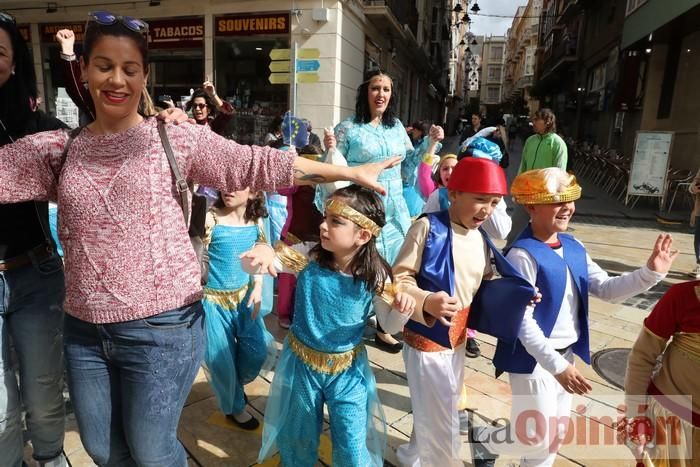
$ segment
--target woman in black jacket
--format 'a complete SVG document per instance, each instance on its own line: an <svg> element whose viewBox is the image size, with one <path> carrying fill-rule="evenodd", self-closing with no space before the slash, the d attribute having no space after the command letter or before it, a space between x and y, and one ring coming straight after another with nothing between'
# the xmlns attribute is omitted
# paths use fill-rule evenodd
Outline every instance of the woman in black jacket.
<svg viewBox="0 0 700 467"><path fill-rule="evenodd" d="M0 415L0 464L14 467L23 465L22 405L26 411L27 432L32 443L34 459L42 466L61 467L67 464L62 452L64 437L63 366L62 347L64 282L62 262L49 232L48 221L48 206L46 202L24 202L15 204L0 204L0 295L3 299L0 303L0 399L6 402ZM62 122L36 110L37 90L36 77L27 46L17 29L14 18L0 11L0 146L10 143L26 135L42 131L67 128ZM14 370L17 365L10 360L10 340L14 349L19 369L19 385Z"/></svg>

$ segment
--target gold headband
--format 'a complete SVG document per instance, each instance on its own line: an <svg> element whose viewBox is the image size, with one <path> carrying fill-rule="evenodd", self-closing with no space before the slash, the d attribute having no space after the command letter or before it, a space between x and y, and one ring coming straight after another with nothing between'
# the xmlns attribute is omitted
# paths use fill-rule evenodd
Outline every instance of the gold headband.
<svg viewBox="0 0 700 467"><path fill-rule="evenodd" d="M440 165L445 161L451 159L457 160L457 155L455 154L449 153L451 154L446 154L440 157L439 164Z"/></svg>
<svg viewBox="0 0 700 467"><path fill-rule="evenodd" d="M346 204L336 199L330 199L326 202L325 209L326 213L336 215L348 219L361 227L369 230L375 237L379 235L382 229L375 222Z"/></svg>

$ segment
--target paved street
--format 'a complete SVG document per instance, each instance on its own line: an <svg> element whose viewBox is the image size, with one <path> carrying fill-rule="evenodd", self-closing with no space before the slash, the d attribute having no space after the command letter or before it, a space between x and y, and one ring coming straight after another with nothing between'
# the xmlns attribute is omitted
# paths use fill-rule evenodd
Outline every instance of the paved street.
<svg viewBox="0 0 700 467"><path fill-rule="evenodd" d="M250 466L255 465L262 430L252 433L242 432L226 421L220 412L204 374L200 371L185 408L180 425L179 436L189 452L191 466ZM591 351L595 352L608 348L630 348L639 331L642 320L669 284L684 280L693 263L691 235L687 233L675 233L675 240L682 253L665 282L649 293L621 304L609 304L593 298L590 307ZM604 222L586 222L586 215L572 224L572 233L586 245L593 259L609 272L617 274L632 270L644 263L659 231L655 224L648 222L641 227L625 227L625 217L606 217ZM397 465L395 451L397 446L407 441L411 432L412 418L409 394L401 355L391 355L377 349L368 341L367 345L388 424L388 448L386 458L388 465ZM472 408L488 419L508 415L510 395L506 376L495 380L491 358L494 352L494 339L480 334L482 358L466 359L465 385L468 391ZM592 368L579 361L577 365L594 387L592 394L584 398L575 398L575 405L588 407L607 402L604 397L621 394L620 390L597 374ZM634 466L625 449L617 448L626 461L594 460L585 459L589 453L574 447L564 447L558 457L555 466ZM262 419L272 374L260 377L246 388L252 412ZM73 417L71 417L66 442L66 450L74 467L92 466L80 444ZM330 440L326 424L319 456L321 465L330 465ZM277 326L276 316L268 316L267 325L280 343L286 333ZM517 166L519 154L511 155L511 175ZM610 435L611 427L601 424L599 432ZM464 458L468 466L471 459L465 445ZM509 461L500 459L496 465L505 466ZM278 465L277 458L263 465ZM596 203L611 203L604 199L597 199ZM584 182L584 197L589 189Z"/></svg>

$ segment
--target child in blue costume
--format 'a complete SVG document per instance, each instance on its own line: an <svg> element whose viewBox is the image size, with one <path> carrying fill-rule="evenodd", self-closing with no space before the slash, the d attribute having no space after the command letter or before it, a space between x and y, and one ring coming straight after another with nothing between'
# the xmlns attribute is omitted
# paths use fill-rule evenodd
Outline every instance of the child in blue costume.
<svg viewBox="0 0 700 467"><path fill-rule="evenodd" d="M373 70L367 73L365 81L358 87L355 109L355 115L344 120L337 125L333 134L327 134L324 141L326 148L336 147L346 160L349 166L356 166L369 162L380 162L395 156L403 156L402 164L383 171L377 180L385 187L386 195L382 197L386 215L386 224L377 240L377 247L380 254L389 264L393 264L411 223L411 218L404 194L404 182L411 187L417 185L417 169L426 153L437 150L439 142L444 138L444 130L434 125L418 147L414 147L402 123L396 116L396 100L392 98L393 82L389 76L377 70ZM379 325L374 341L379 347L391 352L399 352L402 347L401 343L382 330ZM320 212L328 194L323 185L318 185L316 195L316 205Z"/></svg>
<svg viewBox="0 0 700 467"><path fill-rule="evenodd" d="M385 426L374 379L362 341L364 331L373 301L381 319L392 310L379 304L383 297L393 297L391 285L386 283L391 277L391 268L380 256L376 247L376 238L384 224L384 214L381 201L377 195L364 188L352 186L334 192L326 204L324 221L320 227L320 242L312 247L307 243L290 247L280 242L277 246L276 269L298 273L294 318L277 366L265 412L263 439L259 463L279 450L284 466L310 467L316 464L323 421L323 405L327 404L330 421L334 467L383 466ZM408 295L396 294L395 298L384 298L398 310L395 314L412 312L415 303ZM311 261L304 255L308 250Z"/></svg>
<svg viewBox="0 0 700 467"><path fill-rule="evenodd" d="M243 270L239 256L265 240L260 221L266 215L265 204L262 194L251 193L247 190L226 194L222 192L207 217L207 238L209 254L209 271L208 282L204 292L205 327L208 341L205 356L206 370L221 410L232 423L245 430L255 430L260 423L245 410L246 400L243 387L255 379L266 361L273 339L258 312L262 301L263 275L251 276Z"/></svg>

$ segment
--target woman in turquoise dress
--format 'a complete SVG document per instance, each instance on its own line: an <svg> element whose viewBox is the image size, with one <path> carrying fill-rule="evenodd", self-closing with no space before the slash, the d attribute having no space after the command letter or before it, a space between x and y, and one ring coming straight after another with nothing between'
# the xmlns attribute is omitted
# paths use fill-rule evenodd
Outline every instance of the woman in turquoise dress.
<svg viewBox="0 0 700 467"><path fill-rule="evenodd" d="M289 247L281 242L277 244L276 270L298 274L294 318L277 365L266 408L262 447L259 456L259 463L279 450L283 466L312 467L318 459L319 436L323 427L323 406L327 404L332 442L332 463L334 467L383 466L385 431L384 418L377 394L376 385L362 341L364 329L373 304L390 314L390 305L381 307L377 304L382 298L405 316L413 310L415 303L410 297L392 293L390 285L384 286L391 275L390 267L377 253L376 238L384 224L384 214L379 196L355 185L336 191L325 206L325 218L320 228L321 242L312 246L306 243Z"/></svg>
<svg viewBox="0 0 700 467"><path fill-rule="evenodd" d="M345 158L349 166L355 166L370 162L382 161L398 155L404 158L400 165L383 171L378 179L387 192L382 198L386 215L386 224L377 240L378 251L389 264L393 263L404 240L411 222L409 210L403 195L404 179L408 185L414 185L418 166L426 152L437 150L438 141L445 135L440 127L433 127L428 135L418 147L414 148L403 125L396 116L395 102L392 98L393 82L389 76L374 70L368 74L367 79L358 87L355 115L344 120L335 127L335 136L328 134L324 140L326 148L335 146ZM398 352L402 345L392 337L379 329L375 342L387 350ZM328 194L320 184L317 190L316 204L320 211Z"/></svg>
<svg viewBox="0 0 700 467"><path fill-rule="evenodd" d="M263 277L259 275L252 276L243 270L239 256L265 240L261 220L266 215L265 204L262 194L252 194L247 190L220 195L212 210L208 213L206 226L209 257L209 274L203 302L207 340L205 355L206 372L216 396L221 410L232 423L245 430L255 430L260 423L245 410L246 402L243 386L256 378L270 354L274 351L273 338L266 328L259 311L262 299Z"/></svg>

